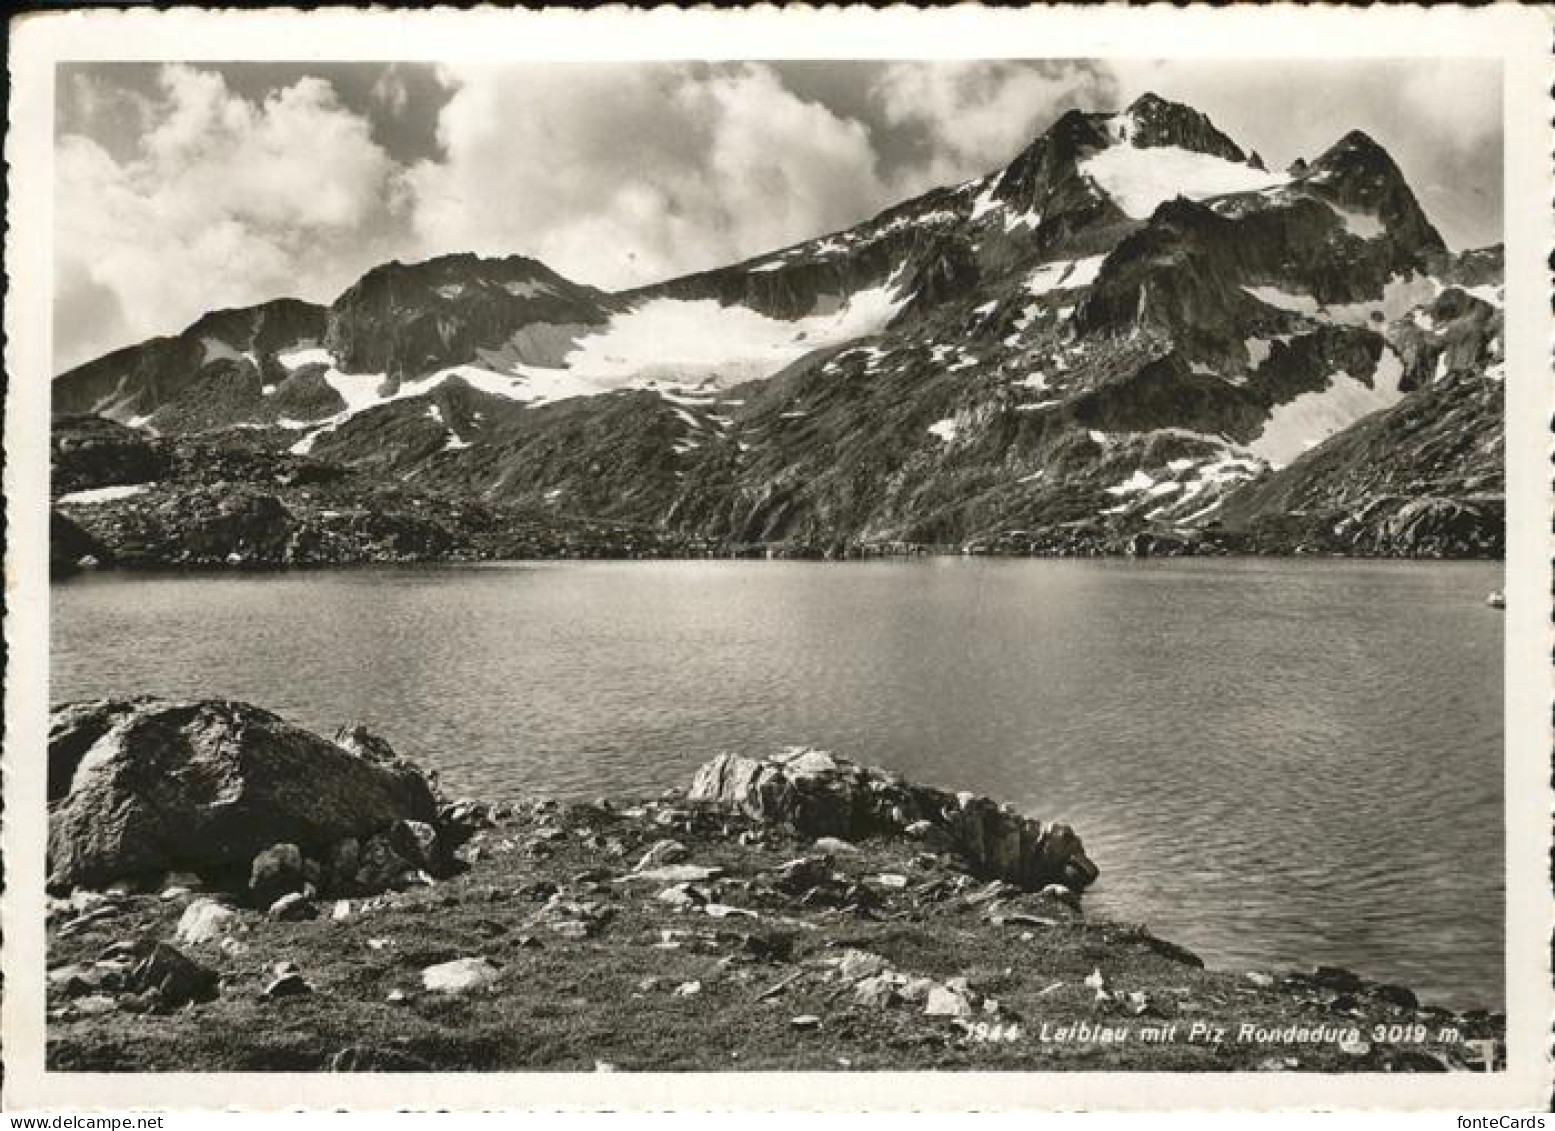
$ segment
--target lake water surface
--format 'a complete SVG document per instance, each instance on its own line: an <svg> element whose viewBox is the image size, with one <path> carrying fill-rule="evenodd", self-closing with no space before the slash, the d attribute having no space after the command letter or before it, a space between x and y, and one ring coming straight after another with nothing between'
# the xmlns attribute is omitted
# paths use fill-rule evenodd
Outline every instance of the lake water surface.
<svg viewBox="0 0 1555 1131"><path fill-rule="evenodd" d="M1502 616L1483 602L1502 577L1497 565L1265 560L1091 561L935 559L884 563L708 562L514 564L231 576L88 575L53 586L53 700L113 695L220 696L249 700L317 730L360 720L439 771L452 791L485 797L630 795L682 784L714 752L815 744L946 787L974 789L1076 827L1103 873L1086 902L1098 915L1140 921L1225 968L1284 968L1329 963L1405 984L1444 1004L1502 1007Z"/></svg>

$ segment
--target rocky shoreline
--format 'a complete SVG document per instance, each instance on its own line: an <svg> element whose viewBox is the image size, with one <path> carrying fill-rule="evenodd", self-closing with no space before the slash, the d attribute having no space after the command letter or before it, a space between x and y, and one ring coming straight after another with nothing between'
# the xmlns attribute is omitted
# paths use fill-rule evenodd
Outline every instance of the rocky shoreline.
<svg viewBox="0 0 1555 1131"><path fill-rule="evenodd" d="M1401 494L1370 503L1364 522L1353 518L1353 499L1288 513L1251 515L1234 527L1187 528L1097 517L1024 529L1000 530L942 542L821 534L750 542L667 524L644 524L548 505L521 504L418 487L416 482L286 451L275 431L239 429L193 437L158 437L94 415L56 417L52 443L51 574L58 578L89 569L269 570L363 565L534 560L763 558L841 560L950 554L1023 557L1128 557L1333 555L1358 557L1498 559L1504 555L1504 504L1499 496L1442 498Z"/></svg>
<svg viewBox="0 0 1555 1131"><path fill-rule="evenodd" d="M57 1071L881 1070L885 1069L1471 1071L1504 1056L1504 1016L1423 1006L1409 990L1327 966L1307 973L1219 972L1144 927L1086 917L1082 894L1099 873L1073 829L1027 817L988 798L930 788L816 749L757 758L724 753L702 767L687 788L640 801L458 800L367 728L346 726L328 740L245 703L143 699L67 704L54 710L49 749L48 1067Z"/></svg>

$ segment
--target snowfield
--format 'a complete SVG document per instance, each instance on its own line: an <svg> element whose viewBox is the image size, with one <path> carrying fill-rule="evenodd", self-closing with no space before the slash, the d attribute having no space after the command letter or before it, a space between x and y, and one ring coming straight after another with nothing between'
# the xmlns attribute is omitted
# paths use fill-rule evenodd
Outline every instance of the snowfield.
<svg viewBox="0 0 1555 1131"><path fill-rule="evenodd" d="M1252 454L1276 467L1286 465L1317 444L1368 415L1397 403L1404 395L1398 386L1403 366L1391 349L1384 349L1370 387L1342 370L1332 375L1326 388L1302 394L1291 401L1275 407L1259 436L1246 447Z"/></svg>
<svg viewBox="0 0 1555 1131"><path fill-rule="evenodd" d="M380 405L427 394L453 376L482 392L532 406L629 389L647 389L669 399L691 391L702 395L749 380L767 378L808 353L878 333L908 302L893 279L850 295L834 310L789 321L772 318L744 306L725 306L714 300L655 299L615 316L603 327L556 328L577 334L555 367L519 362L519 348L480 352L479 363L460 364L393 387L384 373L342 373L327 350L308 344L277 353L277 360L291 372L311 363L325 365L323 380L340 395L346 407L332 417L311 423L309 432L289 449L295 454L309 454L318 436L331 432L352 417ZM870 365L877 363L879 351L870 351ZM449 451L469 446L461 441Z"/></svg>
<svg viewBox="0 0 1555 1131"><path fill-rule="evenodd" d="M1131 218L1147 219L1161 203L1181 196L1196 200L1232 193L1261 191L1287 183L1286 178L1250 166L1175 147L1136 148L1130 144L1115 144L1082 160L1077 167L1099 187Z"/></svg>
<svg viewBox="0 0 1555 1131"><path fill-rule="evenodd" d="M1319 320L1354 326L1374 326L1379 322L1391 322L1401 318L1417 306L1430 301L1444 289L1442 282L1431 275L1393 276L1384 286L1382 294L1377 299L1348 304L1321 305L1313 295L1290 292L1274 286L1244 286L1242 290L1267 305Z"/></svg>
<svg viewBox="0 0 1555 1131"><path fill-rule="evenodd" d="M770 376L812 350L837 345L881 331L908 301L890 281L852 294L835 312L811 315L791 321L772 318L744 306L723 306L715 300L655 299L612 319L607 327L580 339L563 361L566 369L585 381L608 387L628 387L634 379L650 376L693 383L708 379L725 386ZM524 373L533 376L537 371L524 366Z"/></svg>

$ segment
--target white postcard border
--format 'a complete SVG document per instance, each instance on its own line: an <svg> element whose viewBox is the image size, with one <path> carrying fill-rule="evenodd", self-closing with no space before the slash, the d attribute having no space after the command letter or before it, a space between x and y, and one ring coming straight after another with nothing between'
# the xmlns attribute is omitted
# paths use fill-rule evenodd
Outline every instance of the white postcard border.
<svg viewBox="0 0 1555 1131"><path fill-rule="evenodd" d="M1544 1109L1551 1095L1550 1025L1555 1013L1548 954L1555 912L1550 893L1551 644L1550 291L1545 259L1552 247L1550 11L1506 5L1482 8L1248 6L1230 9L1098 6L991 9L967 5L951 9L554 10L550 11L82 11L25 15L12 25L6 332L5 490L8 516L4 776L4 1001L0 1009L6 1110L586 1109L937 1110L1054 1109ZM1507 430L1506 842L1508 1070L1494 1075L1398 1075L1080 1073L572 1074L530 1073L354 1076L322 1074L96 1074L44 1072L44 874L48 661L47 501L52 263L53 72L56 62L76 60L345 60L498 61L575 59L994 58L1083 56L1153 58L1487 57L1503 60L1506 122Z"/></svg>

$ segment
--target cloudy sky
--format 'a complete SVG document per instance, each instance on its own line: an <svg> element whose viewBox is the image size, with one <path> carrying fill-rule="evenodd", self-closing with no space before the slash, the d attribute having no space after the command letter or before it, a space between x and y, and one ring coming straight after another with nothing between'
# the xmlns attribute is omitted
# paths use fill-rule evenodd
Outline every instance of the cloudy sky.
<svg viewBox="0 0 1555 1131"><path fill-rule="evenodd" d="M1478 61L1259 62L1017 61L442 66L418 63L71 64L59 67L56 155L56 371L153 334L176 332L207 310L290 295L327 302L375 263L461 251L532 255L578 281L614 289L715 265L850 225L925 187L960 181L1001 166L1067 108L1117 109L1147 89L1194 105L1273 168L1318 153L1350 128L1364 128L1389 149L1451 247L1477 246L1501 239L1500 64Z"/></svg>

